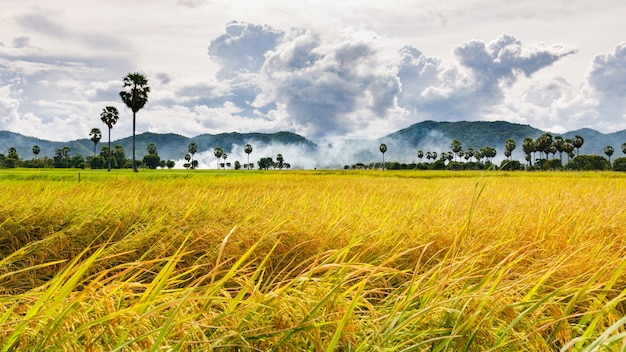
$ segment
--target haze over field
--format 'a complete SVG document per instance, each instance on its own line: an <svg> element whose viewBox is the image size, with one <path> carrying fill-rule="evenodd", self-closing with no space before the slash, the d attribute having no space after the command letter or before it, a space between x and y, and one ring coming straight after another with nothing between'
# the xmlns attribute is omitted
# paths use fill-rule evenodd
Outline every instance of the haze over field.
<svg viewBox="0 0 626 352"><path fill-rule="evenodd" d="M87 137L91 127L105 128L98 116L104 106L115 105L121 112L120 120L111 132L113 140L131 135L131 114L118 97L123 78L128 72L141 71L148 77L152 91L148 104L137 116L137 132L175 133L190 137L203 133L292 131L306 137L320 145L339 145L345 139L376 139L420 121L499 120L525 124L557 133L588 127L606 133L626 129L626 24L623 20L626 4L608 0L591 1L527 1L514 5L493 0L455 1L394 1L392 5L371 1L320 1L312 2L191 0L147 1L53 1L7 0L0 14L0 129L60 142Z"/></svg>

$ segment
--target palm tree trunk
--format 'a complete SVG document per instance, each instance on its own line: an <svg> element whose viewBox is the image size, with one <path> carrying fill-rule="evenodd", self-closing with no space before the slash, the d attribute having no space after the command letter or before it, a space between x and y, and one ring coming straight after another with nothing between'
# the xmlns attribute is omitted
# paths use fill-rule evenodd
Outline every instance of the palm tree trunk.
<svg viewBox="0 0 626 352"><path fill-rule="evenodd" d="M112 171L111 170L111 163L110 159L111 155L111 140L110 131L111 129L109 128L108 146L107 163L108 161L108 172Z"/></svg>
<svg viewBox="0 0 626 352"><path fill-rule="evenodd" d="M132 139L133 151L133 170L134 172L138 172L136 163L135 150L135 139L136 121L135 113L133 110L133 135Z"/></svg>

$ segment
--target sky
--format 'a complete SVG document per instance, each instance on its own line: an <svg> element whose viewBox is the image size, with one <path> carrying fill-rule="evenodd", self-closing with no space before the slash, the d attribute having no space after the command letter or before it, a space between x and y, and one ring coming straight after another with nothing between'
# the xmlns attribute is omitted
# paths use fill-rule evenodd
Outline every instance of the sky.
<svg viewBox="0 0 626 352"><path fill-rule="evenodd" d="M121 118L111 131L112 141L132 135L132 113L119 99L123 77L134 71L146 75L151 91L147 105L137 115L137 132L174 133L190 137L206 133L291 131L317 142L377 138L422 121L506 121L530 125L556 134L587 127L606 133L626 129L626 3L613 0L531 0L515 2L496 0L398 0L385 2L368 0L271 0L106 0L76 0L58 1L4 0L0 13L0 129L58 142L86 138L93 127L101 128L107 139L107 128L99 119L103 107L116 106Z"/></svg>

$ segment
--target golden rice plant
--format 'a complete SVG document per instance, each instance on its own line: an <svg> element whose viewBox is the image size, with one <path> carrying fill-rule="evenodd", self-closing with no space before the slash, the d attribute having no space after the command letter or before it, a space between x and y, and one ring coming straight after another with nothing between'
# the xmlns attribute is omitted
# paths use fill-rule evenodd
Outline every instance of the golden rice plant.
<svg viewBox="0 0 626 352"><path fill-rule="evenodd" d="M0 350L72 351L225 350L494 351L623 350L625 338L626 255L625 230L626 175L611 173L568 173L308 171L231 172L159 171L138 173L81 171L80 183L76 171L16 171L0 174Z"/></svg>

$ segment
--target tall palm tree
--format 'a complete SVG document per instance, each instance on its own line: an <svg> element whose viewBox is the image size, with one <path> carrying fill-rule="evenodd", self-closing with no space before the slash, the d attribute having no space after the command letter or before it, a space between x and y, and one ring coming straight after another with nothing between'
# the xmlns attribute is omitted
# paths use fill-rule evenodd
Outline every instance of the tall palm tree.
<svg viewBox="0 0 626 352"><path fill-rule="evenodd" d="M505 145L505 155L506 155L511 159L512 152L516 149L516 143L514 139L510 138L506 140Z"/></svg>
<svg viewBox="0 0 626 352"><path fill-rule="evenodd" d="M150 91L147 78L139 73L129 73L123 80L123 89L119 94L125 105L133 111L133 135L132 139L133 149L133 168L134 172L138 172L137 168L135 149L136 113L145 106L148 101L148 94Z"/></svg>
<svg viewBox="0 0 626 352"><path fill-rule="evenodd" d="M454 159L456 162L456 157L458 154L462 149L462 144L459 140L455 139L451 142L451 149L454 154Z"/></svg>
<svg viewBox="0 0 626 352"><path fill-rule="evenodd" d="M193 168L193 157L196 152L197 152L198 148L197 144L195 142L191 142L188 147L188 150L191 155L191 160L192 170Z"/></svg>
<svg viewBox="0 0 626 352"><path fill-rule="evenodd" d="M608 157L609 159L609 165L611 162L611 156L612 156L614 152L614 148L610 145L605 147L604 152Z"/></svg>
<svg viewBox="0 0 626 352"><path fill-rule="evenodd" d="M626 154L626 143L623 143L621 147L624 154Z"/></svg>
<svg viewBox="0 0 626 352"><path fill-rule="evenodd" d="M110 159L111 155L111 130L118 120L119 118L119 113L116 107L110 106L106 106L108 107L103 108L102 112L100 116L103 123L107 125L109 131L108 142L108 148L109 152L107 154L108 171L111 171L111 163Z"/></svg>
<svg viewBox="0 0 626 352"><path fill-rule="evenodd" d="M223 153L222 156L223 161L224 159L224 165L226 169L226 160L228 156L228 154L227 153Z"/></svg>
<svg viewBox="0 0 626 352"><path fill-rule="evenodd" d="M250 155L253 150L253 149L252 145L248 143L244 147L244 151L247 155L248 159L247 168L250 169L249 155Z"/></svg>
<svg viewBox="0 0 626 352"><path fill-rule="evenodd" d="M96 147L100 140L101 140L102 136L101 130L98 128L92 128L89 134L90 138L90 139L94 144L94 158L96 154Z"/></svg>
<svg viewBox="0 0 626 352"><path fill-rule="evenodd" d="M217 159L217 169L219 169L220 159L222 157L223 153L223 149L220 147L216 147L214 150L214 154Z"/></svg>
<svg viewBox="0 0 626 352"><path fill-rule="evenodd" d="M420 160L420 163L422 163L422 159L424 156L424 152L422 150L418 150L417 155Z"/></svg>
<svg viewBox="0 0 626 352"><path fill-rule="evenodd" d="M34 145L32 148L32 151L35 156L36 159L41 150L39 146L38 145Z"/></svg>
<svg viewBox="0 0 626 352"><path fill-rule="evenodd" d="M382 168L384 171L385 167L384 154L386 153L387 149L386 143L385 145L384 143L380 145L379 149L382 154Z"/></svg>
<svg viewBox="0 0 626 352"><path fill-rule="evenodd" d="M573 145L575 149L576 147L576 155L579 155L579 148L584 144L584 140L582 136L576 134L573 140Z"/></svg>

